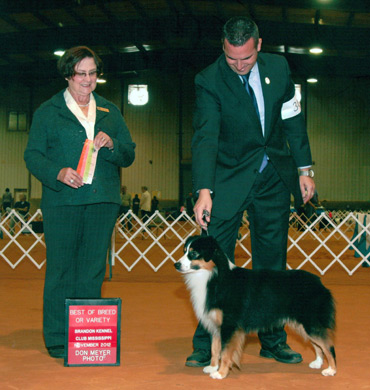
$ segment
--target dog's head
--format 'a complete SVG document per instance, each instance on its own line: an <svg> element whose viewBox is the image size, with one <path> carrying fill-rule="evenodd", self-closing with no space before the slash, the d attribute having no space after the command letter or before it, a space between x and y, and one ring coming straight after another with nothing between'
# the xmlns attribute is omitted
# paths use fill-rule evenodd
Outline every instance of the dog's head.
<svg viewBox="0 0 370 390"><path fill-rule="evenodd" d="M213 237L209 236L192 236L187 239L184 246L184 255L179 261L174 264L175 268L180 272L185 274L195 272L202 269L210 271L214 268L216 263L215 259L216 253L220 252L219 246L217 242Z"/></svg>

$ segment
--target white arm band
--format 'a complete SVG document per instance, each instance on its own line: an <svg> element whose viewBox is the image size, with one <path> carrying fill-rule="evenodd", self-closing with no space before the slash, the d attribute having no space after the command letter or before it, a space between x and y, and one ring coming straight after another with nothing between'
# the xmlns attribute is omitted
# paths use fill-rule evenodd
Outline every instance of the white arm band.
<svg viewBox="0 0 370 390"><path fill-rule="evenodd" d="M284 103L282 107L281 114L283 120L293 117L297 115L301 112L301 107L299 102L296 97L295 95L292 99L287 102Z"/></svg>

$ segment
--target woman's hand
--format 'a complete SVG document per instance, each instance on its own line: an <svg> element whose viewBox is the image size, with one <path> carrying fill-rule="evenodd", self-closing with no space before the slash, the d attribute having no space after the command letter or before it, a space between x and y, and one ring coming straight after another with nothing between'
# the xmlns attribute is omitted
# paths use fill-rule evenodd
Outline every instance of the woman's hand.
<svg viewBox="0 0 370 390"><path fill-rule="evenodd" d="M106 148L112 149L113 147L113 142L111 138L105 133L103 131L99 131L94 140L94 146L96 150L98 150L103 147L108 147Z"/></svg>
<svg viewBox="0 0 370 390"><path fill-rule="evenodd" d="M84 185L83 180L83 179L74 169L70 168L65 168L61 169L56 179L67 185L73 188L78 188Z"/></svg>

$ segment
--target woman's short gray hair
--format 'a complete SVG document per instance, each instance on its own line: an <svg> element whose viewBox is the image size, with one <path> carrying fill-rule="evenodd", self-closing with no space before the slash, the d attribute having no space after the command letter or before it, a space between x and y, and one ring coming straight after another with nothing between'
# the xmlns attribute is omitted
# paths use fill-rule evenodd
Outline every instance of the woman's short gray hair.
<svg viewBox="0 0 370 390"><path fill-rule="evenodd" d="M97 68L97 75L100 76L103 70L103 63L99 56L95 52L89 48L85 46L78 46L68 49L58 61L58 70L63 77L63 78L70 79L75 73L75 65L85 58L93 58Z"/></svg>

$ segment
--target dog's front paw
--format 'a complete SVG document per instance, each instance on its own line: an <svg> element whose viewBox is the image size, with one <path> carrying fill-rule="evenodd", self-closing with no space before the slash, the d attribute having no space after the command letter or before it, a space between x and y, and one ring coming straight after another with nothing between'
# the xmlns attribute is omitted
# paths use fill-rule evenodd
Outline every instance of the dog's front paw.
<svg viewBox="0 0 370 390"><path fill-rule="evenodd" d="M334 376L336 374L336 370L330 367L326 369L321 372L323 376Z"/></svg>
<svg viewBox="0 0 370 390"><path fill-rule="evenodd" d="M322 367L323 363L323 359L321 357L317 357L316 360L312 361L309 365L310 368L315 369L320 369Z"/></svg>
<svg viewBox="0 0 370 390"><path fill-rule="evenodd" d="M217 371L210 374L210 376L211 378L216 379L224 379L224 376L221 375L219 371Z"/></svg>
<svg viewBox="0 0 370 390"><path fill-rule="evenodd" d="M218 370L218 366L213 366L209 365L209 366L204 367L203 372L209 374L216 372Z"/></svg>

